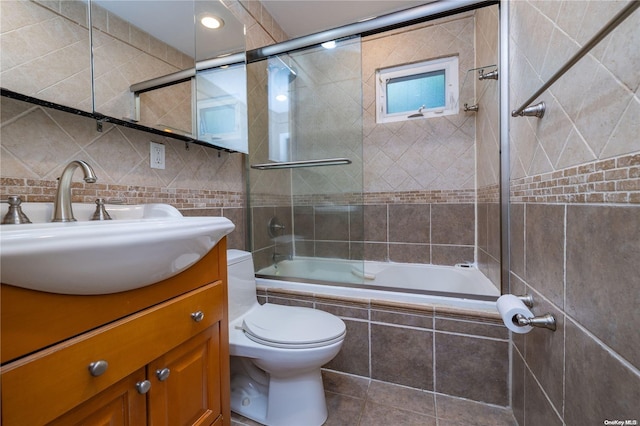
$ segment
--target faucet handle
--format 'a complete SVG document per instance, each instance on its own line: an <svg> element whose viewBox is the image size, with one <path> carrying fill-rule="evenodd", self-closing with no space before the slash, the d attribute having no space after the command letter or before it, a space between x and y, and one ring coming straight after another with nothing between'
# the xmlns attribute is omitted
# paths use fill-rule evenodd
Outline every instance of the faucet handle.
<svg viewBox="0 0 640 426"><path fill-rule="evenodd" d="M99 198L95 200L96 206L96 210L90 220L112 220L104 205L105 201L103 198Z"/></svg>
<svg viewBox="0 0 640 426"><path fill-rule="evenodd" d="M31 222L26 215L22 210L20 205L22 201L20 197L16 195L9 195L8 198L9 209L2 221L2 224L20 224L31 223Z"/></svg>

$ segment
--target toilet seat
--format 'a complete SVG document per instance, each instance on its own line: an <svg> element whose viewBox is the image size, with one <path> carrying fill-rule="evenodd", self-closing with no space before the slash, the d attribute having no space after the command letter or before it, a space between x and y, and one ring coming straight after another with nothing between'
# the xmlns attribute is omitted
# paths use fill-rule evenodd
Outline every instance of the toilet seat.
<svg viewBox="0 0 640 426"><path fill-rule="evenodd" d="M267 346L293 349L318 347L329 345L342 340L346 332L345 324L342 320L326 312L310 308L265 304L250 312L243 320L242 328L246 337L256 342Z"/></svg>

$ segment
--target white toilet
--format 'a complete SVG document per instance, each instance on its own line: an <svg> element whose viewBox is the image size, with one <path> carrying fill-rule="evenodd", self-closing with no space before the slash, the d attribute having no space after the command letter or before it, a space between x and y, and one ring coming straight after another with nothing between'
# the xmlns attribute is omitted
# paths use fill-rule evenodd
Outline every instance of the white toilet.
<svg viewBox="0 0 640 426"><path fill-rule="evenodd" d="M309 308L285 306L273 304L260 305L257 300L252 253L238 250L227 250L231 371L231 410L265 425L318 426L323 424L328 417L320 368L337 355L345 338L346 328L343 320L326 312Z"/></svg>

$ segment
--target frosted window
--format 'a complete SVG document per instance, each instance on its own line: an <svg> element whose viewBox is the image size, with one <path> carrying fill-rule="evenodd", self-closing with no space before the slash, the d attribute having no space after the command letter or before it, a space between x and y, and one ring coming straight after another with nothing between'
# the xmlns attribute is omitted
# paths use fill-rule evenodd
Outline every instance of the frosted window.
<svg viewBox="0 0 640 426"><path fill-rule="evenodd" d="M423 106L427 109L442 107L446 106L445 97L445 70L436 71L391 79L387 82L387 113L393 114L394 113L416 111Z"/></svg>
<svg viewBox="0 0 640 426"><path fill-rule="evenodd" d="M458 113L458 57L450 57L378 70L377 75L376 95L377 99L376 121L380 123L441 116Z"/></svg>

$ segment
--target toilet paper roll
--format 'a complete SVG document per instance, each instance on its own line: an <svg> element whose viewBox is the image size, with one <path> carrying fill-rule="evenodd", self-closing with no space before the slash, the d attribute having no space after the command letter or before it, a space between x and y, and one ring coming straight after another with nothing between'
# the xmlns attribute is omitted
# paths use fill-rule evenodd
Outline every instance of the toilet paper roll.
<svg viewBox="0 0 640 426"><path fill-rule="evenodd" d="M497 301L497 308L506 327L512 331L519 334L526 334L533 328L530 326L519 326L516 319L514 323L514 318L517 314L521 314L527 318L531 318L534 316L531 312L518 297L508 294L500 297Z"/></svg>

